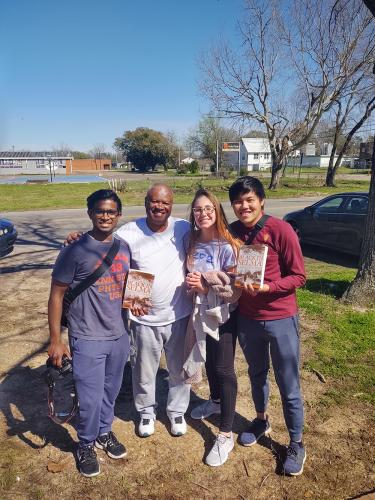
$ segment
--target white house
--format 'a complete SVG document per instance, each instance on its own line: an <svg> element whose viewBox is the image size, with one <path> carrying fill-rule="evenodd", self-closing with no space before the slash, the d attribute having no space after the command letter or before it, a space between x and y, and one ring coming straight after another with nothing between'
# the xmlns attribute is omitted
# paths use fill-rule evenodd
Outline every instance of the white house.
<svg viewBox="0 0 375 500"><path fill-rule="evenodd" d="M249 171L255 171L270 169L272 164L270 148L269 144L268 139L264 138L242 138L240 146L240 161L241 167L245 167Z"/></svg>
<svg viewBox="0 0 375 500"><path fill-rule="evenodd" d="M188 157L184 158L182 161L181 159L181 164L187 164L187 165L192 163L194 160L195 159L191 157Z"/></svg>

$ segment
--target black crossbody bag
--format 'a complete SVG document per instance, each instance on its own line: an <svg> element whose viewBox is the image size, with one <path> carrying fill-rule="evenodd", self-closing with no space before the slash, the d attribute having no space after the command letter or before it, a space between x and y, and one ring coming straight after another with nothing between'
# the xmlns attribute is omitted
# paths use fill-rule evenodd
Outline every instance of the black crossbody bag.
<svg viewBox="0 0 375 500"><path fill-rule="evenodd" d="M264 226L266 222L270 216L266 214L264 214L261 218L255 225L253 229L249 232L249 238L245 243L245 245L251 245L255 237Z"/></svg>
<svg viewBox="0 0 375 500"><path fill-rule="evenodd" d="M88 288L97 281L100 276L112 265L113 261L119 250L120 244L120 240L114 237L114 241L99 267L85 279L73 288L68 288L64 295L63 302L63 307L61 319L61 326L67 327L67 315L69 308L71 304L82 292Z"/></svg>

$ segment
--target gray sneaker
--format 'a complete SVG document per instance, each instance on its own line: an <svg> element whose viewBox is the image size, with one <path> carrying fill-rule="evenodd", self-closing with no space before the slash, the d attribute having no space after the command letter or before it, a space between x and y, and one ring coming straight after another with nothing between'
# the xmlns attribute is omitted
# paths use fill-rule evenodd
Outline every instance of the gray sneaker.
<svg viewBox="0 0 375 500"><path fill-rule="evenodd" d="M223 465L227 461L229 454L233 449L234 445L233 434L229 437L219 434L216 439L214 444L211 450L207 456L205 460L206 464L214 467Z"/></svg>
<svg viewBox="0 0 375 500"><path fill-rule="evenodd" d="M191 412L190 416L194 419L204 419L214 414L220 414L221 410L220 403L218 403L210 399L194 408Z"/></svg>

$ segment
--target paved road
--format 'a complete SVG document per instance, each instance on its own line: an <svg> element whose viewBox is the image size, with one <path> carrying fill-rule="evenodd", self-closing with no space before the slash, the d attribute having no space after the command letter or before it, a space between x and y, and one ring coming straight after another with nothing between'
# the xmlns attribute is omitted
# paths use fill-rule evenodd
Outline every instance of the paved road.
<svg viewBox="0 0 375 500"><path fill-rule="evenodd" d="M45 242L49 239L58 240L63 240L66 234L72 230L88 230L91 226L85 209L65 209L63 210L53 210L18 212L8 212L4 215L14 222L18 231L20 241L27 240L28 244ZM301 198L279 199L271 199L266 201L266 212L270 214L281 218L288 212L300 209L311 204L321 198L315 197L301 197ZM128 206L124 208L124 214L120 222L120 224L144 215L144 207L140 206ZM184 218L188 217L189 209L189 205L175 205L173 209L173 215ZM229 220L233 221L235 217L229 203L225 202L223 205Z"/></svg>
<svg viewBox="0 0 375 500"><path fill-rule="evenodd" d="M6 275L21 271L47 269L51 269L62 242L70 231L75 230L85 231L92 228L85 209L66 209L64 210L15 212L8 212L5 216L15 222L19 236L13 253L0 260L0 274ZM302 198L279 199L266 200L266 213L282 218L285 213L303 208L312 204L321 199L317 197L300 197ZM144 215L144 207L140 206L125 207L120 224ZM173 211L174 216L186 218L188 214L189 205L175 205ZM224 208L229 220L234 221L234 215L229 203L223 203ZM315 248L311 254L305 252L305 256L320 258ZM336 264L356 267L352 262L347 263L340 259ZM328 261L335 262L336 252L328 257ZM321 260L325 260L324 254Z"/></svg>
<svg viewBox="0 0 375 500"><path fill-rule="evenodd" d="M85 231L92 228L85 209L66 209L62 210L28 211L24 212L7 212L5 216L14 222L18 231L18 237L14 252L0 260L0 274L7 274L25 270L38 269L51 269L56 258L57 252L61 247L62 242L70 231L74 230ZM266 207L267 213L280 217L291 211L300 209L315 202L318 198L302 197L304 198L279 199L267 200ZM124 214L121 220L120 224L144 215L145 211L143 206L130 206L124 208ZM173 209L173 215L184 218L188 217L189 205L175 205ZM234 215L229 203L225 202L223 206L230 221L234 220Z"/></svg>

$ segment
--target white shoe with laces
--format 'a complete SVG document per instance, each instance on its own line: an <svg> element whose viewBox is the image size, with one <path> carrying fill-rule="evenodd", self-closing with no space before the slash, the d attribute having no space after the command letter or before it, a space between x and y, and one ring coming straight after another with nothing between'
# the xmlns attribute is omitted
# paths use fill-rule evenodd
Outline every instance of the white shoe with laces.
<svg viewBox="0 0 375 500"><path fill-rule="evenodd" d="M206 464L214 467L223 465L227 461L229 454L232 450L234 446L233 433L228 437L219 433L212 448L205 460Z"/></svg>
<svg viewBox="0 0 375 500"><path fill-rule="evenodd" d="M138 433L140 437L148 437L155 433L155 420L152 418L147 418L141 417L141 418L138 429Z"/></svg>
<svg viewBox="0 0 375 500"><path fill-rule="evenodd" d="M175 417L169 417L171 424L171 434L174 436L178 437L184 435L187 431L187 427L186 422L184 418L184 416L179 416Z"/></svg>

